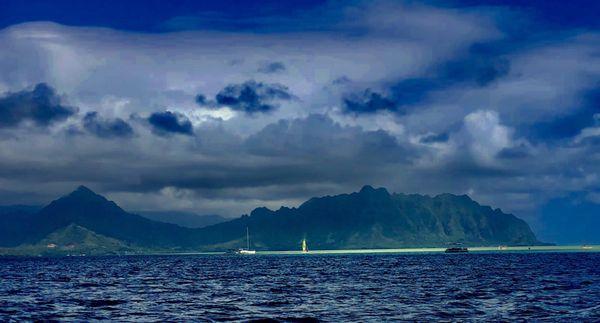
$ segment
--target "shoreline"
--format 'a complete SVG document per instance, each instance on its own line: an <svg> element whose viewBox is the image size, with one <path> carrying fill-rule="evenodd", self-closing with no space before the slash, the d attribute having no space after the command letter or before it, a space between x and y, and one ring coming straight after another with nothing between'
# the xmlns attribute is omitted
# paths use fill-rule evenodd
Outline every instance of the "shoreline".
<svg viewBox="0 0 600 323"><path fill-rule="evenodd" d="M304 256L317 255L341 255L364 254L428 254L445 253L446 248L434 247L429 247L425 248L406 248L384 249L351 249L329 250L311 250L305 254L301 250L265 251L257 250L255 255L236 255L242 257L249 257L263 255L300 255ZM583 253L593 253L600 252L600 245L565 245L563 246L511 246L477 247L467 247L469 253L531 253L554 252ZM224 251L197 251L177 252L162 251L153 252L149 252L114 254L69 254L0 254L0 258L15 257L22 257L26 258L33 257L108 257L113 256L117 257L128 256L184 256L203 255L207 256L214 255L229 255L229 253Z"/></svg>
<svg viewBox="0 0 600 323"><path fill-rule="evenodd" d="M432 248L408 248L386 249L351 249L329 250L310 250L307 254L299 250L277 251L261 251L257 250L255 255L325 255L348 254L399 254L438 253L444 253L447 248ZM600 245L585 245L591 249L583 248L582 245L567 245L563 246L517 246L495 247L468 247L469 252L482 253L502 253L527 252L600 252ZM180 253L153 253L147 255L224 255L229 254L226 252L184 252ZM245 255L250 257L254 255Z"/></svg>

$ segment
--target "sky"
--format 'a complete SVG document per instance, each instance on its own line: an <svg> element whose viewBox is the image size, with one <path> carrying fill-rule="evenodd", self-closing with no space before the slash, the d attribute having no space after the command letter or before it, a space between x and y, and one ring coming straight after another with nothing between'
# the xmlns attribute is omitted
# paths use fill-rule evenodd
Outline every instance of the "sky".
<svg viewBox="0 0 600 323"><path fill-rule="evenodd" d="M539 226L542 212L549 204L576 196L579 202L599 206L600 196L600 1L261 1L0 1L0 6L0 204L43 204L84 184L130 210L180 210L236 216L258 207L296 206L311 197L356 191L366 184L386 187L390 191L433 195L445 192L468 195L477 201L516 214Z"/></svg>

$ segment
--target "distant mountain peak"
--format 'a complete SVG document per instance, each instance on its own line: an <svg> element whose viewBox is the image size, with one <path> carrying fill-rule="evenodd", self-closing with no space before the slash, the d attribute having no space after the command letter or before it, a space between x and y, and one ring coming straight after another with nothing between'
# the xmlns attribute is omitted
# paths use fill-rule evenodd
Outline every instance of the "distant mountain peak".
<svg viewBox="0 0 600 323"><path fill-rule="evenodd" d="M273 214L273 211L266 207L259 207L252 210L251 215L252 217L256 217L265 216Z"/></svg>
<svg viewBox="0 0 600 323"><path fill-rule="evenodd" d="M97 194L87 187L83 185L79 185L73 193L78 192L78 193L89 194L97 195Z"/></svg>
<svg viewBox="0 0 600 323"><path fill-rule="evenodd" d="M374 191L374 188L370 185L365 185L361 188L360 192L362 193L365 192Z"/></svg>
<svg viewBox="0 0 600 323"><path fill-rule="evenodd" d="M123 212L115 203L96 193L84 186L80 186L69 194L51 202L51 203L42 209L42 214L50 210L61 210L56 214L61 214L61 216L66 216L66 214L76 214L84 216L97 212L104 213L108 209L118 209Z"/></svg>
<svg viewBox="0 0 600 323"><path fill-rule="evenodd" d="M75 224L98 234L124 241L148 245L167 245L172 246L177 245L174 241L182 244L188 238L189 230L172 224L156 222L125 211L118 206L115 202L111 201L87 188L82 186L69 194L51 202L38 213L36 232L32 233L30 240L40 239L61 228L67 227L71 224Z"/></svg>
<svg viewBox="0 0 600 323"><path fill-rule="evenodd" d="M381 187L379 188L374 188L373 186L369 185L364 185L359 192L361 194L370 194L379 193L389 195L389 193L386 188Z"/></svg>
<svg viewBox="0 0 600 323"><path fill-rule="evenodd" d="M66 197L78 199L83 200L98 200L107 201L105 197L96 193L87 187L82 185L76 188L76 189L66 196Z"/></svg>

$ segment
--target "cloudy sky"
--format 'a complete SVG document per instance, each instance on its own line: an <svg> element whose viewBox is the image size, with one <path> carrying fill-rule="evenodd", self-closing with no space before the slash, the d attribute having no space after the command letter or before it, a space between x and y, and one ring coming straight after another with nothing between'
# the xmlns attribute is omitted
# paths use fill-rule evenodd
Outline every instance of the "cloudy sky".
<svg viewBox="0 0 600 323"><path fill-rule="evenodd" d="M127 1L1 1L0 6L0 204L43 204L84 184L130 210L182 210L236 216L259 206L296 206L309 197L355 191L366 183L398 192L433 194L445 192L470 195L473 199L533 220L548 200L575 195L589 203L600 204L600 4L596 1L448 1L283 1L249 2Z"/></svg>

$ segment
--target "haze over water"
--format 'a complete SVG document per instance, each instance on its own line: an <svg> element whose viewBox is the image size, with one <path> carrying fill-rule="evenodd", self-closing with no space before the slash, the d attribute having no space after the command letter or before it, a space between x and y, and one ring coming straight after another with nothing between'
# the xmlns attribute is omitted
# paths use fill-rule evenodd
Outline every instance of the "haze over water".
<svg viewBox="0 0 600 323"><path fill-rule="evenodd" d="M329 321L432 320L535 320L600 321L600 253L472 253L468 254L383 254L321 255L265 255L250 257L218 255L38 258L0 258L0 320L72 319L77 320L161 321L178 320L246 320L264 318L292 321L310 319Z"/></svg>

